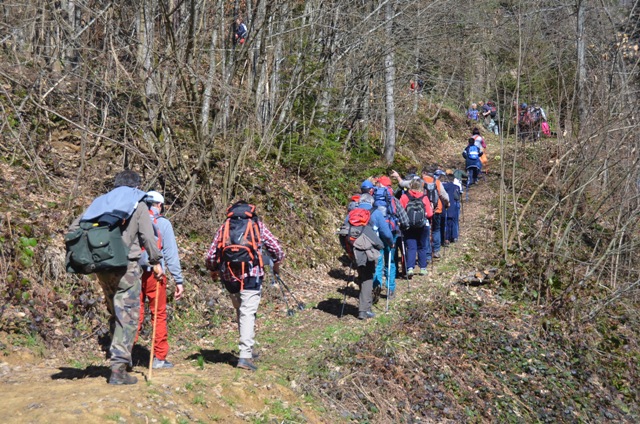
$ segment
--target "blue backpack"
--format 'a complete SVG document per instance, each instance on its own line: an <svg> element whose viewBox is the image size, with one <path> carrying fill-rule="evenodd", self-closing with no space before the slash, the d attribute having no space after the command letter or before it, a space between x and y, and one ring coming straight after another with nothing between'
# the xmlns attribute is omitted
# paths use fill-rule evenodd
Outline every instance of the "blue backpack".
<svg viewBox="0 0 640 424"><path fill-rule="evenodd" d="M468 152L468 158L471 160L478 160L480 152L478 147L474 145L473 145L469 147Z"/></svg>
<svg viewBox="0 0 640 424"><path fill-rule="evenodd" d="M392 231L395 232L399 229L396 206L393 200L393 195L391 189L386 187L376 187L373 194L374 200L373 206L382 212Z"/></svg>

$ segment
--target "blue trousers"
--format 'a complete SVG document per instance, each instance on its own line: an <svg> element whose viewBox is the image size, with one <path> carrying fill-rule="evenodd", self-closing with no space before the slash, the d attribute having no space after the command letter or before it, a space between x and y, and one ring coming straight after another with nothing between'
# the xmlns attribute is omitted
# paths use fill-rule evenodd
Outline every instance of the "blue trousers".
<svg viewBox="0 0 640 424"><path fill-rule="evenodd" d="M430 226L426 226L418 229L410 229L405 232L404 235L406 247L406 263L407 269L416 267L416 255L418 260L418 266L422 269L426 269L427 266L431 258L431 248L429 240L430 234Z"/></svg>
<svg viewBox="0 0 640 424"><path fill-rule="evenodd" d="M381 255L376 265L376 268L373 280L373 289L380 286L387 287L387 283L383 284L383 277L388 279L388 291L395 291L396 268L397 270L396 263L397 262L396 253L397 248L395 244L398 237L394 235L394 247L393 249L386 247L380 251ZM389 257L390 259L390 276L386 276L389 271Z"/></svg>
<svg viewBox="0 0 640 424"><path fill-rule="evenodd" d="M431 228L433 240L433 252L436 253L440 251L441 245L442 239L441 241L441 236L442 214L438 213L433 215L433 220L432 218L433 223Z"/></svg>

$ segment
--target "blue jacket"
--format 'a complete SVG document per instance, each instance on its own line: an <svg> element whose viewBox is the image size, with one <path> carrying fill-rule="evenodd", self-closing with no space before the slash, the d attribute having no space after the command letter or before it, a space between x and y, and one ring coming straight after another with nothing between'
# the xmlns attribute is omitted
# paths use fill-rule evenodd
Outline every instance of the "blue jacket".
<svg viewBox="0 0 640 424"><path fill-rule="evenodd" d="M473 159L469 158L469 149L472 147L477 148L476 146L472 144L473 145L467 145L467 146L462 153L462 155L465 159L466 163L466 168L476 167L480 170L482 167L481 161L480 160L480 156L484 155L481 149L477 149L479 150L478 158L477 159Z"/></svg>
<svg viewBox="0 0 640 424"><path fill-rule="evenodd" d="M161 264L164 270L168 270L173 277L176 284L183 284L183 279L177 244L174 231L172 225L168 219L161 215L159 215L159 211L152 207L151 210L157 220L157 228L160 233L162 241L161 252L162 250L163 258ZM140 260L140 266L148 266L148 257L145 251Z"/></svg>
<svg viewBox="0 0 640 424"><path fill-rule="evenodd" d="M386 221L381 211L377 209L374 209L372 205L368 203L361 203L359 206L360 208L371 211L370 223L373 228L378 234L378 235L385 245L389 247L393 245L393 237L391 229L389 225ZM348 223L348 214L344 221L345 225Z"/></svg>
<svg viewBox="0 0 640 424"><path fill-rule="evenodd" d="M107 193L96 198L82 216L80 220L87 221L92 220L106 214L105 219L114 221L112 223L125 219L131 216L136 208L140 200L146 196L146 192L131 187L123 186L114 189Z"/></svg>

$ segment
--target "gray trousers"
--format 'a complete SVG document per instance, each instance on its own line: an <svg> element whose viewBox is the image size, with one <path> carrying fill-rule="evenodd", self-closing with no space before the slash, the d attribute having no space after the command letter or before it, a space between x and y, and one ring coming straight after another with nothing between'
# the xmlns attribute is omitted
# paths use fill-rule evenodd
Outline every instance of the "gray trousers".
<svg viewBox="0 0 640 424"><path fill-rule="evenodd" d="M261 298L261 290L243 290L238 293L232 294L228 294L237 313L240 338L239 343L239 358L244 359L252 359L252 351L255 341L255 318Z"/></svg>
<svg viewBox="0 0 640 424"><path fill-rule="evenodd" d="M360 286L359 305L359 312L366 312L371 311L373 300L373 279L377 262L370 261L364 266L358 266L358 280Z"/></svg>

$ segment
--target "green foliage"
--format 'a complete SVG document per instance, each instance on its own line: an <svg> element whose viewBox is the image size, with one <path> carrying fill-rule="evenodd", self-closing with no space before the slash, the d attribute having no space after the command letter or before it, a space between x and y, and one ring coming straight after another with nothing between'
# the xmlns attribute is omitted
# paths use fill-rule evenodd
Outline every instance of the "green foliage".
<svg viewBox="0 0 640 424"><path fill-rule="evenodd" d="M35 255L34 249L37 244L37 239L29 237L19 237L19 241L17 245L17 257L18 261L23 268L30 268L33 264L34 253Z"/></svg>
<svg viewBox="0 0 640 424"><path fill-rule="evenodd" d="M383 173L388 170L374 166L380 159L380 152L375 150L369 142L364 140L356 142L352 142L345 146L346 130L335 133L327 133L320 129L312 129L308 139L300 139L299 134L287 135L286 141L280 141L284 143L282 155L282 164L286 167L304 177L307 182L316 190L323 193L323 197L331 198L340 204L346 203L353 189L354 181L360 181L367 177Z"/></svg>
<svg viewBox="0 0 640 424"><path fill-rule="evenodd" d="M198 355L197 360L197 364L198 368L202 370L204 369L204 365L205 361L203 356L202 355Z"/></svg>
<svg viewBox="0 0 640 424"><path fill-rule="evenodd" d="M204 406L206 405L206 401L204 396L203 394L199 394L195 396L192 402L195 405L200 405Z"/></svg>

